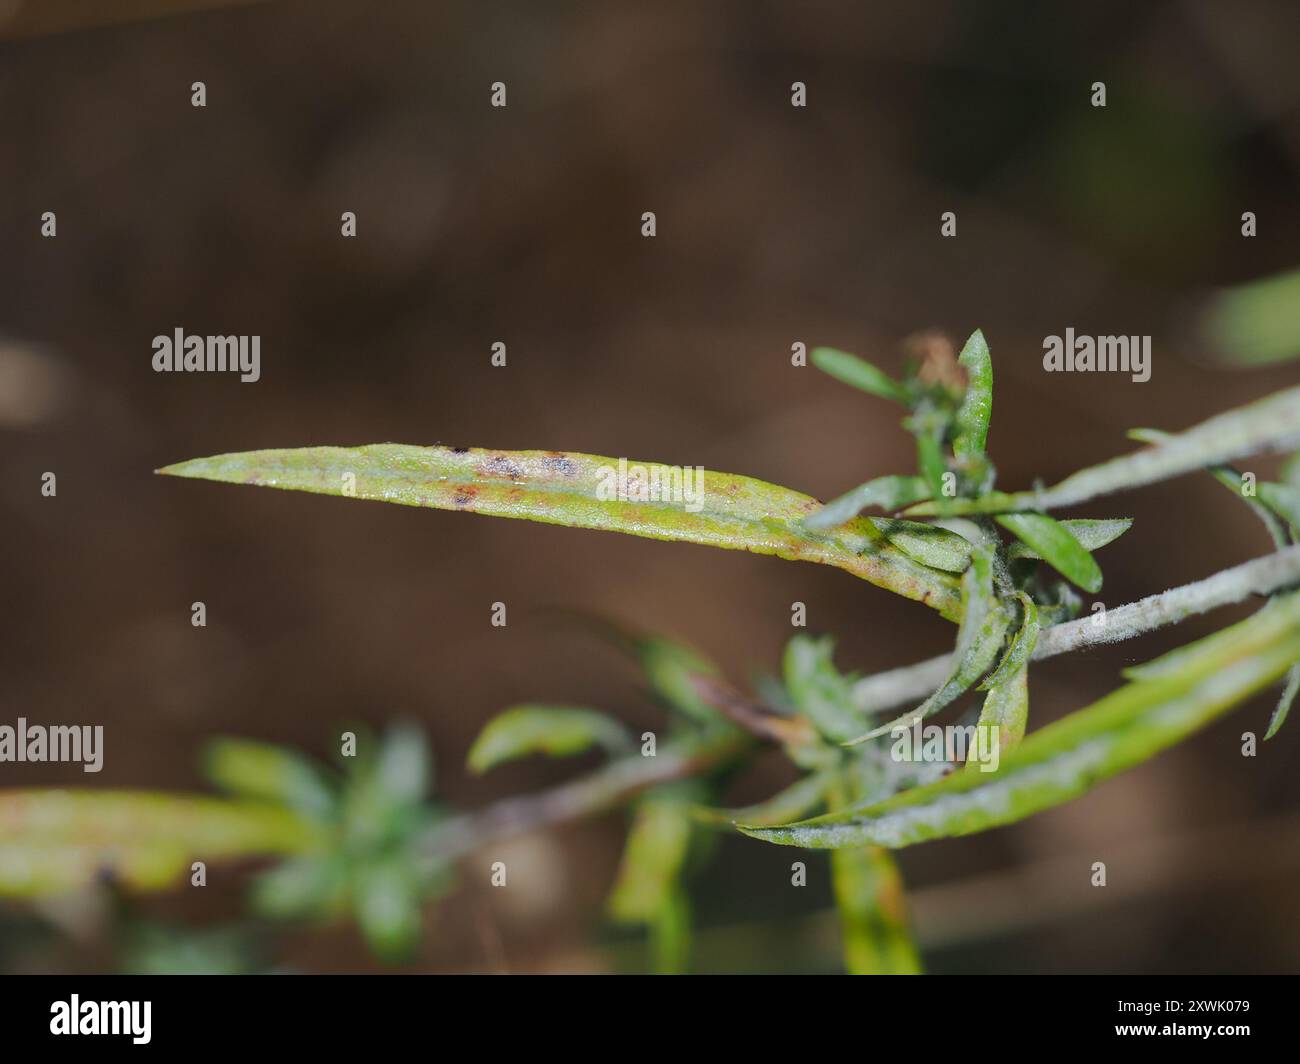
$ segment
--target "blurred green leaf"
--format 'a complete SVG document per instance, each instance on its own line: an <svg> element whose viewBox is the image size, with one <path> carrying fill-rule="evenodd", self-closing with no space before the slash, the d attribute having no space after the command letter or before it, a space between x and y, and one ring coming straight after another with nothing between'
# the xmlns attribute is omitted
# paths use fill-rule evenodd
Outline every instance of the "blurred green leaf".
<svg viewBox="0 0 1300 1064"><path fill-rule="evenodd" d="M967 340L958 358L959 365L967 372L967 387L954 419L953 451L958 458L980 457L984 455L991 417L993 393L993 378L990 352L982 331L977 329Z"/></svg>
<svg viewBox="0 0 1300 1064"><path fill-rule="evenodd" d="M700 544L833 565L905 597L925 602L951 618L958 608L955 584L883 543L861 519L821 534L805 527L803 521L819 504L809 496L746 477L709 471L704 473L697 511L690 500L663 499L665 485L684 483L681 468L664 466L575 453L425 447L386 444L347 448L321 447L228 454L182 462L157 471L169 475L477 513ZM662 501L620 499L616 490L619 468L627 469L627 495L657 481Z"/></svg>
<svg viewBox="0 0 1300 1064"><path fill-rule="evenodd" d="M1300 270L1293 270L1223 290L1212 298L1201 322L1201 330L1207 342L1227 361L1237 365L1252 367L1270 365L1300 357Z"/></svg>
<svg viewBox="0 0 1300 1064"><path fill-rule="evenodd" d="M863 359L839 350L827 347L820 347L812 349L811 358L814 366L843 383L877 396L906 405L908 400L907 393L903 385Z"/></svg>
<svg viewBox="0 0 1300 1064"><path fill-rule="evenodd" d="M194 861L215 862L316 850L324 841L316 823L283 806L258 801L170 795L151 792L42 790L0 790L0 895L41 896L82 889L106 872L126 888L143 891L174 887Z"/></svg>
<svg viewBox="0 0 1300 1064"><path fill-rule="evenodd" d="M574 756L599 745L613 755L625 752L632 746L629 734L623 726L602 713L588 708L554 705L526 704L506 709L485 726L469 751L466 763L473 772L482 773L500 764L536 753L552 757Z"/></svg>
<svg viewBox="0 0 1300 1064"><path fill-rule="evenodd" d="M919 476L882 476L865 483L840 496L812 514L804 522L805 526L816 531L828 530L847 522L869 507L878 507L886 511L894 511L929 497L929 490L924 479Z"/></svg>
<svg viewBox="0 0 1300 1064"><path fill-rule="evenodd" d="M224 737L210 742L204 756L205 775L218 787L236 795L282 803L306 815L324 819L330 816L335 806L333 787L316 765L294 751L264 743Z"/></svg>
<svg viewBox="0 0 1300 1064"><path fill-rule="evenodd" d="M421 920L421 895L414 871L409 864L396 855L359 866L355 871L354 905L357 922L370 948L383 959L390 962L404 959L411 953L419 936Z"/></svg>
<svg viewBox="0 0 1300 1064"><path fill-rule="evenodd" d="M830 636L817 637L800 633L788 642L783 661L783 678L791 699L800 712L806 716L821 735L834 742L841 743L861 733L867 719L852 703L852 678L842 675L833 664L835 640Z"/></svg>
<svg viewBox="0 0 1300 1064"><path fill-rule="evenodd" d="M1260 502L1292 528L1300 528L1300 488L1285 484L1266 482L1260 482L1257 487L1257 496Z"/></svg>
<svg viewBox="0 0 1300 1064"><path fill-rule="evenodd" d="M1131 528L1133 520L1126 519L1069 519L1061 520L1057 523L1067 530L1086 551L1094 551L1110 544ZM1010 560L1025 559L1042 559L1040 555L1029 545L1022 540L1014 540L1008 546L1007 555Z"/></svg>
<svg viewBox="0 0 1300 1064"><path fill-rule="evenodd" d="M312 854L289 859L264 872L254 881L251 898L254 910L263 916L273 919L285 919L333 916L341 910L348 894L348 872L346 862L337 854Z"/></svg>
<svg viewBox="0 0 1300 1064"><path fill-rule="evenodd" d="M1102 572L1092 556L1063 524L1044 514L1036 513L1009 513L996 515L995 520L1029 546L1031 550L1064 576L1085 590L1094 593L1100 590L1102 583Z"/></svg>
<svg viewBox="0 0 1300 1064"><path fill-rule="evenodd" d="M958 772L931 786L918 788L871 805L776 828L739 826L744 833L775 843L813 848L852 847L873 844L896 848L936 838L974 833L1021 819L1079 796L1097 783L1146 760L1196 731L1251 695L1273 683L1300 658L1300 594L1293 593L1268 605L1246 620L1195 644L1198 653L1181 655L1180 669L1156 679L1131 682L1091 706L1037 731L1001 758L1000 770L990 774Z"/></svg>
<svg viewBox="0 0 1300 1064"><path fill-rule="evenodd" d="M668 707L678 711L700 723L710 725L719 723L723 719L716 708L703 699L696 688L694 676L719 676L719 670L710 660L691 648L663 637L649 636L637 640L634 649L652 692Z"/></svg>
<svg viewBox="0 0 1300 1064"><path fill-rule="evenodd" d="M833 887L840 919L845 965L848 974L919 974L922 970L919 956L910 932L902 881L895 862L887 851L878 847L836 849L831 856Z"/></svg>
<svg viewBox="0 0 1300 1064"><path fill-rule="evenodd" d="M833 786L834 780L832 773L810 773L766 800L742 808L724 809L696 807L693 814L698 821L714 825L731 825L736 823L757 824L782 824L807 814L824 803L828 790Z"/></svg>

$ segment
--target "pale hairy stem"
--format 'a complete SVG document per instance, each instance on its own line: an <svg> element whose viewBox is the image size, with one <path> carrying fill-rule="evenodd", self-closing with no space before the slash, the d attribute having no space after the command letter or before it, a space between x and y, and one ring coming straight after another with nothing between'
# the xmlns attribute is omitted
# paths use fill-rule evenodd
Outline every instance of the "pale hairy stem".
<svg viewBox="0 0 1300 1064"><path fill-rule="evenodd" d="M655 757L629 756L612 762L584 777L535 794L502 799L478 811L452 817L431 830L425 841L425 850L443 860L457 860L494 843L615 808L651 786L706 773L754 746L751 737L727 731L710 740L667 744ZM1300 583L1300 548L1299 544L1221 572L1199 581L1110 610L1101 624L1092 616L1043 630L1033 658L1045 658L1099 644L1125 640L1255 595L1267 595ZM872 676L858 682L853 695L860 706L881 711L928 695L947 678L951 655L942 656Z"/></svg>
<svg viewBox="0 0 1300 1064"><path fill-rule="evenodd" d="M1253 596L1264 596L1300 583L1300 544L1222 571L1210 577L1091 616L1045 629L1040 636L1033 657L1035 661L1095 645L1122 641ZM854 686L853 701L861 709L877 712L924 698L945 681L951 668L951 654L946 654L867 677Z"/></svg>

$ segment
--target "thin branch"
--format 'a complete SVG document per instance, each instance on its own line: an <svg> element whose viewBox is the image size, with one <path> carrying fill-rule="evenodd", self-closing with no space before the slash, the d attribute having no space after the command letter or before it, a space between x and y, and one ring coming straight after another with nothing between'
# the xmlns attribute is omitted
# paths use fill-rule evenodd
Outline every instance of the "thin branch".
<svg viewBox="0 0 1300 1064"><path fill-rule="evenodd" d="M654 756L627 756L612 762L588 775L542 792L503 799L477 811L452 817L432 828L424 843L425 850L443 860L456 860L491 843L607 810L620 804L651 786L698 775L717 767L751 747L751 739L730 730L706 742L668 744Z"/></svg>
<svg viewBox="0 0 1300 1064"><path fill-rule="evenodd" d="M1253 596L1269 594L1300 583L1300 546L1292 546L1189 584L1107 611L1104 615L1083 618L1046 629L1041 634L1033 658L1042 659L1091 646L1122 641ZM947 654L864 678L854 688L853 701L860 708L871 712L889 709L927 696L947 678L951 665L951 654Z"/></svg>

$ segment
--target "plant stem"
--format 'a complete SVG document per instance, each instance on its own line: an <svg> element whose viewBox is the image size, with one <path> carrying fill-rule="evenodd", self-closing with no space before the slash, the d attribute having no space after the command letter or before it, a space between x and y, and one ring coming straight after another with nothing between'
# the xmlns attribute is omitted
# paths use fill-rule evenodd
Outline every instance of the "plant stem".
<svg viewBox="0 0 1300 1064"><path fill-rule="evenodd" d="M1256 595L1267 595L1300 583L1300 546L1292 546L1183 586L1092 616L1051 627L1042 632L1032 659L1046 658L1091 646L1122 641ZM853 701L860 708L871 712L889 709L927 696L946 679L951 666L951 654L947 654L864 678L854 687Z"/></svg>
<svg viewBox="0 0 1300 1064"><path fill-rule="evenodd" d="M704 773L722 764L753 745L748 737L729 730L709 740L668 744L654 756L633 755L616 760L584 777L535 794L502 799L478 811L454 816L430 829L424 848L442 860L455 860L492 843L613 808L651 786Z"/></svg>

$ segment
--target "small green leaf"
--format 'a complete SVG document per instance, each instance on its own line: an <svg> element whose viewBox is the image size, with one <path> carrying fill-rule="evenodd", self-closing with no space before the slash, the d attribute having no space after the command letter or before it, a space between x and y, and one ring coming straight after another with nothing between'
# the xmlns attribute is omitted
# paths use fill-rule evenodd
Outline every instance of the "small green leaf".
<svg viewBox="0 0 1300 1064"><path fill-rule="evenodd" d="M892 855L878 847L836 849L831 856L833 888L840 919L845 967L848 974L919 974L922 970L919 956L910 932L902 879Z"/></svg>
<svg viewBox="0 0 1300 1064"><path fill-rule="evenodd" d="M992 409L993 379L990 351L981 330L977 329L968 339L957 361L966 371L968 382L962 401L955 415L953 449L959 459L984 456Z"/></svg>
<svg viewBox="0 0 1300 1064"><path fill-rule="evenodd" d="M971 543L959 534L936 525L890 518L874 519L877 527L890 544L914 560L928 567L951 573L962 573L969 567L971 555Z"/></svg>
<svg viewBox="0 0 1300 1064"><path fill-rule="evenodd" d="M1132 527L1133 519L1066 519L1057 522L1063 527L1088 551L1095 551L1110 544ZM1025 559L1042 559L1040 555L1030 546L1021 540L1016 540L1008 545L1007 555L1010 560Z"/></svg>
<svg viewBox="0 0 1300 1064"><path fill-rule="evenodd" d="M666 905L672 903L689 850L692 832L692 805L679 792L652 792L642 800L635 813L615 885L608 900L608 908L612 918L622 922L651 924Z"/></svg>
<svg viewBox="0 0 1300 1064"><path fill-rule="evenodd" d="M337 913L346 900L348 885L346 862L338 855L314 854L292 858L263 873L253 884L251 900L255 912L270 919L321 918Z"/></svg>
<svg viewBox="0 0 1300 1064"><path fill-rule="evenodd" d="M1027 667L1022 663L1019 668L990 685L982 707L978 721L979 725L995 726L999 729L998 748L999 757L1020 742L1026 732L1028 712ZM967 765L970 770L978 771L983 767L979 762L968 759Z"/></svg>
<svg viewBox="0 0 1300 1064"><path fill-rule="evenodd" d="M1115 492L1142 486L1206 467L1221 465L1243 456L1267 451L1290 450L1300 443L1300 387L1291 388L1209 419L1181 433L1170 435L1161 443L1077 472L1054 486L1037 491L988 494L975 499L945 499L919 503L905 511L904 516L926 516L1059 509Z"/></svg>
<svg viewBox="0 0 1300 1064"><path fill-rule="evenodd" d="M979 680L994 663L1010 623L1007 612L1000 604L994 591L992 555L987 546L973 548L970 567L962 577L964 615L959 629L951 673L945 683L916 709L851 740L845 745L855 745L888 733L901 726L911 726L949 705Z"/></svg>
<svg viewBox="0 0 1300 1064"><path fill-rule="evenodd" d="M874 844L896 848L942 837L970 834L1013 822L1078 797L1097 783L1146 760L1183 739L1282 676L1300 657L1300 594L1291 593L1243 621L1200 642L1201 653L1184 657L1184 668L1158 679L1132 682L1090 706L1033 733L1002 758L997 773L955 772L936 784L917 788L877 803L776 828L739 825L741 832L766 841L809 848L841 848Z"/></svg>
<svg viewBox="0 0 1300 1064"><path fill-rule="evenodd" d="M929 497L929 490L923 478L915 476L891 476L880 477L865 483L840 496L804 520L805 526L816 531L825 531L843 524L870 507L878 507L886 511L895 511Z"/></svg>
<svg viewBox="0 0 1300 1064"><path fill-rule="evenodd" d="M621 725L595 710L570 706L526 704L509 708L491 720L482 730L469 751L467 762L471 771L480 774L500 764L536 753L552 757L564 757L579 754L597 745L614 754L626 751L631 745L628 733Z"/></svg>
<svg viewBox="0 0 1300 1064"><path fill-rule="evenodd" d="M922 601L954 620L958 610L957 587L951 577L925 567L887 544L862 517L824 533L806 528L803 520L820 506L812 497L747 477L691 469L689 484L682 468L575 453L494 450L384 444L349 448L323 447L247 452L190 460L157 471L169 475L475 513L686 542L832 565L911 599Z"/></svg>
<svg viewBox="0 0 1300 1064"><path fill-rule="evenodd" d="M1291 270L1223 290L1212 298L1201 322L1201 329L1207 341L1227 362L1239 366L1262 366L1300 358L1300 270Z"/></svg>
<svg viewBox="0 0 1300 1064"><path fill-rule="evenodd" d="M421 899L417 876L403 857L395 855L361 864L355 869L354 906L357 923L371 949L381 958L390 962L401 960L410 955L419 937L421 918Z"/></svg>
<svg viewBox="0 0 1300 1064"><path fill-rule="evenodd" d="M1300 690L1300 663L1294 666L1287 672L1284 688L1270 720L1264 739L1266 741L1274 737L1284 724L1297 695Z"/></svg>
<svg viewBox="0 0 1300 1064"><path fill-rule="evenodd" d="M783 661L783 679L790 697L797 709L810 720L819 733L833 742L841 742L860 734L867 718L854 706L851 698L853 679L840 673L833 664L834 639L828 636L818 637L801 634L793 637L787 645Z"/></svg>
<svg viewBox="0 0 1300 1064"><path fill-rule="evenodd" d="M811 357L814 366L841 382L882 398L907 405L908 395L903 385L863 359L839 350L827 347L819 347L812 350Z"/></svg>
<svg viewBox="0 0 1300 1064"><path fill-rule="evenodd" d="M814 773L804 777L767 799L746 807L727 809L696 807L694 811L695 818L701 822L717 826L739 823L754 824L782 824L806 815L824 803L828 789L832 786L833 778L829 773Z"/></svg>
<svg viewBox="0 0 1300 1064"><path fill-rule="evenodd" d="M944 476L948 471L943 446L947 425L944 415L927 400L917 410L905 423L916 439L918 467L933 502L927 505L938 507L936 512L947 513L946 505L952 500L944 496Z"/></svg>
<svg viewBox="0 0 1300 1064"><path fill-rule="evenodd" d="M1065 577L1088 592L1095 593L1102 587L1102 573L1095 560L1066 527L1047 515L1035 513L1009 513L997 515L995 520L1023 541L1037 554Z"/></svg>
<svg viewBox="0 0 1300 1064"><path fill-rule="evenodd" d="M651 689L667 706L703 724L716 724L722 719L717 709L702 698L695 685L694 676L719 676L719 670L711 661L691 648L662 637L651 636L638 639L635 645L636 652Z"/></svg>
<svg viewBox="0 0 1300 1064"><path fill-rule="evenodd" d="M1028 595L1020 591L1017 595L1022 607L1023 619L1005 654L994 671L979 685L979 689L986 690L1007 682L1017 673L1026 669L1036 647L1040 631L1040 623L1038 607Z"/></svg>
<svg viewBox="0 0 1300 1064"><path fill-rule="evenodd" d="M282 803L306 815L321 818L328 817L336 804L333 789L319 769L310 761L291 750L263 743L233 739L216 739L208 745L204 759L205 774L215 785L235 795Z"/></svg>

